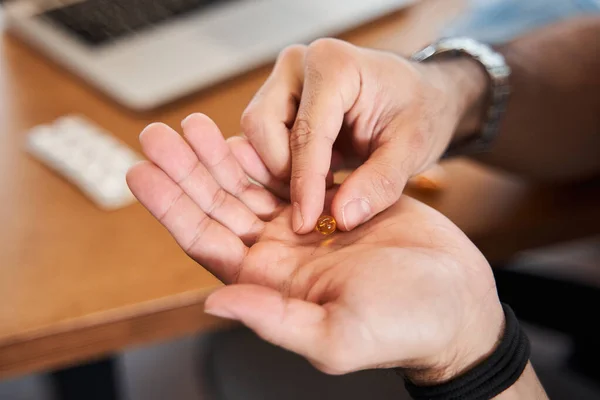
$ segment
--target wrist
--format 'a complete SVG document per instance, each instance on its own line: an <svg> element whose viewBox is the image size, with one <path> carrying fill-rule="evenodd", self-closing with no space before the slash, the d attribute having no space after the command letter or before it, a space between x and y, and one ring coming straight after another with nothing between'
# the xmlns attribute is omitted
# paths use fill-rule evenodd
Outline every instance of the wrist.
<svg viewBox="0 0 600 400"><path fill-rule="evenodd" d="M529 399L544 400L548 398L530 362L529 362L526 367L521 376L515 384L494 398L497 400L516 400Z"/></svg>
<svg viewBox="0 0 600 400"><path fill-rule="evenodd" d="M430 363L422 363L429 366L418 368L403 369L404 376L416 385L425 386L440 384L451 380L465 373L489 357L496 349L500 343L504 334L505 321L504 312L499 302L492 306L482 310L477 321L467 325L466 329L458 334L455 342L450 346L448 350L439 355L436 360Z"/></svg>
<svg viewBox="0 0 600 400"><path fill-rule="evenodd" d="M450 59L441 58L437 60L427 63L436 77L443 85L449 108L455 113L456 123L452 141L461 141L480 131L485 122L485 116L488 105L491 86L486 71L474 60L468 57L461 57Z"/></svg>

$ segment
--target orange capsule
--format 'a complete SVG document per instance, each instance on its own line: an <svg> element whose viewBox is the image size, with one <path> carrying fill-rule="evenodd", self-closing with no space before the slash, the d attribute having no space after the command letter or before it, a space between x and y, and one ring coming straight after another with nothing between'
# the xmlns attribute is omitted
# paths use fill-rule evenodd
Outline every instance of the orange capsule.
<svg viewBox="0 0 600 400"><path fill-rule="evenodd" d="M433 191L437 191L441 190L445 188L447 179L446 172L443 167L439 165L435 165L426 171L410 179L408 183L409 186L419 190Z"/></svg>
<svg viewBox="0 0 600 400"><path fill-rule="evenodd" d="M316 225L315 230L324 235L330 235L336 231L337 224L335 219L332 216L324 215L318 218L318 220Z"/></svg>

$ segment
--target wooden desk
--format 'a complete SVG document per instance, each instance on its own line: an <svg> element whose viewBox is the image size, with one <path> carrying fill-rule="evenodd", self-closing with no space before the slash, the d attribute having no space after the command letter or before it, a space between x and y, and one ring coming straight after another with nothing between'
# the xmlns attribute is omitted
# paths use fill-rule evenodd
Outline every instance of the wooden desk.
<svg viewBox="0 0 600 400"><path fill-rule="evenodd" d="M139 150L137 135L146 124L159 120L175 126L190 112L201 111L213 117L227 135L237 134L239 115L269 73L269 66L148 114L135 114L119 107L86 84L17 40L5 35L0 45L0 377L59 367L121 349L128 346L222 326L223 322L203 314L203 301L209 291L220 285L216 279L185 256L168 234L139 204L109 214L99 211L75 189L22 152L23 133L31 127L69 113L82 113ZM592 187L569 191L555 197L462 160L448 165L452 183L446 192L436 197L417 195L447 214L475 240L492 260L499 260L519 249L598 231L600 189ZM440 22L452 16L461 1L429 0L405 12L401 12L344 36L353 43L383 48L402 48L407 54L431 39Z"/></svg>

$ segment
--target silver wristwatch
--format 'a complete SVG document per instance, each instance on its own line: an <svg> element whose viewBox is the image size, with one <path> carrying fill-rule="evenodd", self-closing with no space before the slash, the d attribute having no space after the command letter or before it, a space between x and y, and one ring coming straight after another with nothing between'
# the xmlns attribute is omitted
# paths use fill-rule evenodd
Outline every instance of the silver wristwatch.
<svg viewBox="0 0 600 400"><path fill-rule="evenodd" d="M467 56L478 62L486 70L490 83L490 99L484 126L479 134L464 142L451 145L444 157L477 153L489 151L498 133L501 121L504 115L510 92L509 78L511 71L504 58L501 54L495 51L489 46L467 37L442 38L414 54L411 59L418 62L429 60L439 55L450 57Z"/></svg>

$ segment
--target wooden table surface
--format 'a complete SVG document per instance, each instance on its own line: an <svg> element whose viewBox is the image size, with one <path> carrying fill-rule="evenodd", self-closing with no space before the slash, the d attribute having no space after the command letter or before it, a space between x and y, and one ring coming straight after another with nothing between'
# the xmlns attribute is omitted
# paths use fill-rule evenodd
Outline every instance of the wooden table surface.
<svg viewBox="0 0 600 400"><path fill-rule="evenodd" d="M135 113L118 106L81 80L50 61L18 40L5 34L0 46L0 377L54 368L119 350L127 346L164 339L223 326L224 322L203 314L203 299L220 283L181 251L167 232L138 204L113 212L101 212L72 186L23 152L24 133L31 127L70 113L83 114L140 151L136 136L147 123L159 120L175 126L188 114L199 110L213 117L227 136L238 133L240 113L270 72L267 66L152 112ZM513 178L495 173L469 162L456 160L446 165L450 177L448 189L437 195L411 193L445 213L467 232L492 261L502 260L519 249L597 232L600 220L600 188L596 185L566 190L533 188ZM430 0L341 36L357 44L388 49L399 49L406 55L433 38L437 26L456 12L461 1Z"/></svg>

